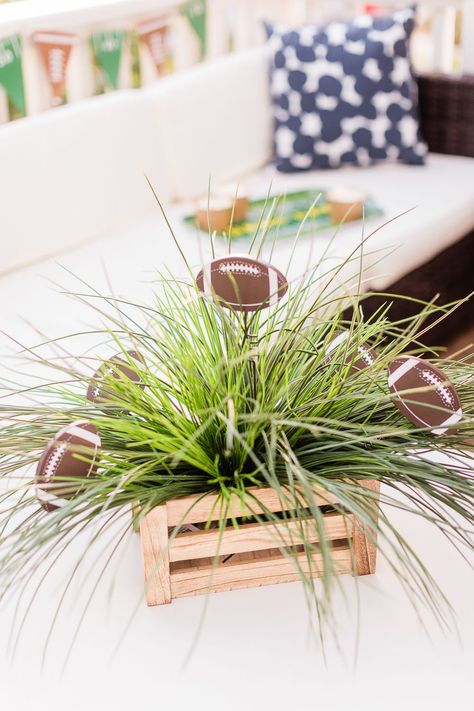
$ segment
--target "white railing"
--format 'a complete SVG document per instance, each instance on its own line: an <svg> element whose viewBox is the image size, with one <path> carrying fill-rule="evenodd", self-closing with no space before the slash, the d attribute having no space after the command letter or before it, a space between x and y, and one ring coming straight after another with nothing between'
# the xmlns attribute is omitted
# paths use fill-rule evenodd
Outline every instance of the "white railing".
<svg viewBox="0 0 474 711"><path fill-rule="evenodd" d="M23 0L0 6L0 39L17 34L23 38L23 74L28 114L36 114L49 108L51 102L47 77L32 38L33 32L49 30L73 32L78 38L71 53L67 71L67 102L78 101L95 94L96 78L90 40L91 32L118 29L133 31L139 23L163 15L168 15L171 29L173 62L175 71L186 67L200 60L200 48L196 35L181 11L184 0L69 0L65 8L65 0ZM216 57L232 49L240 50L264 42L263 19L297 25L307 21L323 22L356 14L366 3L362 0L207 0L206 57ZM420 7L421 28L413 39L414 60L418 70L450 72L457 70L474 73L474 0L425 0ZM148 49L140 42L139 55L142 85L149 83L158 77ZM132 59L127 43L123 52L118 83L119 88L130 87ZM0 86L0 124L8 119L8 106L5 93ZM391 7L411 4L411 0L373 0L377 4ZM460 19L462 23L462 40L458 42L457 29Z"/></svg>
<svg viewBox="0 0 474 711"><path fill-rule="evenodd" d="M449 73L455 71L474 73L474 0L427 0L419 3L419 14L421 21L414 44L416 50L414 60L421 71L439 71ZM234 47L241 48L249 46L262 40L263 34L259 26L261 19L265 17L278 21L298 23L308 21L325 22L350 16L362 11L368 3L364 0L237 0L234 4L235 27L234 34ZM400 7L413 4L412 0L373 0L371 4L389 8ZM457 27L462 27L462 39L459 45L457 34ZM429 30L421 31L429 25Z"/></svg>
<svg viewBox="0 0 474 711"><path fill-rule="evenodd" d="M427 0L419 3L419 14L421 21L414 44L416 50L414 60L421 71L439 71L449 73L455 71L474 73L474 0ZM262 18L266 17L270 19L296 24L309 21L325 22L350 16L362 11L368 3L364 0L236 0L234 12L235 21L234 38L234 46L238 48L246 47L262 40L263 34L259 26ZM412 0L373 0L373 4L389 8L400 7L413 4ZM459 45L457 31L461 27L462 37ZM429 26L429 31L421 31Z"/></svg>

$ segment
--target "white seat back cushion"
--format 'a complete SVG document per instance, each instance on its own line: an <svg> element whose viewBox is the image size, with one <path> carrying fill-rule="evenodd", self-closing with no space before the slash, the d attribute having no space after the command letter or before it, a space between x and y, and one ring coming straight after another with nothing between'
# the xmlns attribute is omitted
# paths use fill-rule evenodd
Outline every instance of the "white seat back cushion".
<svg viewBox="0 0 474 711"><path fill-rule="evenodd" d="M153 98L161 151L156 160L166 159L166 171L171 180L173 200L188 200L207 194L209 179L213 185L238 178L259 168L270 159L272 148L272 122L270 104L267 51L264 47L237 53L197 66L190 71L164 79L145 91Z"/></svg>
<svg viewBox="0 0 474 711"><path fill-rule="evenodd" d="M156 133L150 101L146 93L128 91L98 97L76 104L49 111L39 116L19 120L1 128L0 135L1 170L0 175L0 230L2 238L0 245L0 274L104 234L109 234L142 217L145 211L152 209L153 203L143 172L148 172L165 200L169 196L166 180L156 153L160 150L155 144Z"/></svg>
<svg viewBox="0 0 474 711"><path fill-rule="evenodd" d="M210 175L214 184L239 177L262 166L271 156L271 127L266 50L259 48L203 64L183 74L176 74L140 91L123 91L94 98L2 126L0 133L0 192L1 198L0 227L2 238L0 249L0 274L106 234L110 234L136 221L155 206L144 176L148 175L162 202L193 198L206 193Z"/></svg>

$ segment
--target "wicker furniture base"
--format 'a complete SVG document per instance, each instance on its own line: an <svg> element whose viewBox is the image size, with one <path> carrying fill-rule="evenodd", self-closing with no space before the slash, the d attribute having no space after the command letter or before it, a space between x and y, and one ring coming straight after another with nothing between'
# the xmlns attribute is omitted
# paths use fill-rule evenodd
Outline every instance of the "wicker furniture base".
<svg viewBox="0 0 474 711"><path fill-rule="evenodd" d="M418 77L419 107L421 129L431 152L474 157L474 76L460 76L433 74ZM444 304L466 298L474 288L473 276L474 270L474 231L471 231L427 262L386 288L386 292L429 301L439 294L437 304ZM450 317L439 323L422 338L423 342L430 346L444 346L449 339L474 325L474 308L471 300L461 305ZM419 311L419 304L395 297L387 317L394 321L412 316ZM376 312L382 304L391 299L374 295L363 302L364 315L367 319ZM349 309L345 314L348 319L351 315Z"/></svg>
<svg viewBox="0 0 474 711"><path fill-rule="evenodd" d="M419 267L388 287L385 291L391 294L398 294L428 301L439 295L436 303L442 305L466 298L474 288L474 231L473 231ZM435 347L444 346L453 337L461 332L474 326L474 309L472 298L462 304L448 317L438 323L421 338L424 344ZM401 298L372 295L362 301L365 319L369 318L387 301L393 302L386 316L394 322L417 314L420 307L418 303ZM434 315L427 320L424 326L434 322L439 316ZM349 309L345 314L346 319L352 317Z"/></svg>
<svg viewBox="0 0 474 711"><path fill-rule="evenodd" d="M419 108L421 125L423 134L428 144L430 151L434 152L474 157L474 133L472 129L474 121L474 76L470 75L458 76L438 74L418 76Z"/></svg>
<svg viewBox="0 0 474 711"><path fill-rule="evenodd" d="M315 577L322 573L322 560L317 548L318 540L310 519L288 520L276 524L258 523L243 523L235 528L230 520L223 534L217 527L191 531L183 530L174 535L175 527L219 520L219 499L214 495L197 495L171 501L152 510L141 522L140 530L144 562L147 605L169 604L173 598L299 580L300 576L293 561L283 554L286 547L296 548L299 564L305 573ZM364 575L375 572L376 562L376 550L373 531L363 530L357 519L345 517L335 511L327 497L316 494L316 499L323 512L325 523L325 537L333 542L333 560L337 572ZM253 491L257 501L252 501L251 510L243 510L239 499L230 502L227 516L239 518L261 513L263 509L278 512L282 511L281 502L273 489L260 488ZM305 537L316 545L310 561L300 544L302 527L305 531ZM360 482L368 488L377 491L377 482ZM291 503L283 509L291 511ZM217 549L219 553L217 563L215 558Z"/></svg>

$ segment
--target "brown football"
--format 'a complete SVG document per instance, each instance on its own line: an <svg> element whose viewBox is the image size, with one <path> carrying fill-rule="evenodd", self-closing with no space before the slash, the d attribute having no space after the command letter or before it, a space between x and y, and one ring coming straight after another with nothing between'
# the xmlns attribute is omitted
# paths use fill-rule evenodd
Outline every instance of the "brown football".
<svg viewBox="0 0 474 711"><path fill-rule="evenodd" d="M76 480L94 476L97 466L97 457L101 441L95 426L86 421L76 421L60 430L46 447L38 463L35 476L37 497L45 511L52 511L65 505L69 499L80 491L82 485Z"/></svg>
<svg viewBox="0 0 474 711"><path fill-rule="evenodd" d="M196 281L199 290L207 296L215 298L224 306L236 310L248 312L255 311L275 305L286 293L288 286L285 276L276 268L270 264L255 259L247 255L230 255L223 257L217 258L202 268L197 276Z"/></svg>
<svg viewBox="0 0 474 711"><path fill-rule="evenodd" d="M377 358L377 353L366 343L361 343L355 350L352 345L348 347L348 352L345 358L345 363L350 364L353 371L359 371L372 366L375 362ZM349 331L341 331L327 346L325 352L327 357L331 356L343 355L346 347L345 344L350 336Z"/></svg>
<svg viewBox="0 0 474 711"><path fill-rule="evenodd" d="M141 380L139 373L134 369L133 365L125 360L121 352L103 363L93 376L89 384L86 395L87 399L96 404L105 405L105 409L110 409L114 407L110 402L113 398L113 393L107 387L107 382L111 376L118 381L124 377L139 385L143 390L145 385ZM131 350L126 352L129 356L143 365L144 360L141 354L135 350Z"/></svg>
<svg viewBox="0 0 474 711"><path fill-rule="evenodd" d="M395 397L394 401L398 408L407 419L418 427L429 427L433 434L441 435L449 431L454 432L453 426L462 419L462 409L459 397L454 387L444 373L430 362L414 356L400 356L388 365L388 385L391 392Z"/></svg>

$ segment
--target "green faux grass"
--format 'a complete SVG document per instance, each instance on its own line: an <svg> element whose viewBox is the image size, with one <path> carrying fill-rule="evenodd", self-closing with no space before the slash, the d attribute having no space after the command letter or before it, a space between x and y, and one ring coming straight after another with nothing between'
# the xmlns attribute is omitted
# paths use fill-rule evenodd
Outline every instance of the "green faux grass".
<svg viewBox="0 0 474 711"><path fill-rule="evenodd" d="M143 354L145 365L129 360L140 374L144 389L125 378L108 382L113 408L103 412L84 398L89 380L100 363L91 352L73 366L74 338L51 342L48 357L44 345L28 350L31 357L44 364L45 383L4 385L0 453L1 496L0 561L0 599L7 599L42 583L45 572L64 554L78 533L95 525L95 540L119 519L124 532L132 527L131 504L140 503L135 523L155 506L182 495L216 493L222 497L223 513L230 496L236 494L252 508L251 486L273 487L284 502L291 495L300 503L285 521L310 509L325 570L319 583L299 569L307 596L322 623L331 621L332 594L338 582L330 542L324 539L324 522L313 493L314 486L341 502L335 508L345 517L355 516L369 526L378 510L375 496L360 485L359 480L378 480L382 485L378 529L379 555L386 560L417 610L428 608L443 625L449 621L449 604L427 567L392 521L392 506L424 519L446 536L461 555L472 549L474 475L465 469L474 438L474 366L463 360L447 360L421 345L427 317L449 318L449 307L421 303L419 316L391 324L385 315L389 304L368 320L363 319L363 296L353 296L354 316L349 323L341 316L347 303L335 286L339 269L322 275L318 266L290 286L288 296L278 307L246 316L225 309L200 295L192 272L183 280L161 273L147 303L142 305L99 293L80 279L80 296L107 325L94 334L105 358L133 348ZM396 408L387 387L387 365L402 352L421 354L440 366L456 387L465 413L456 430L440 437L409 423ZM101 435L102 447L98 472L64 508L48 514L36 502L34 482L35 465L44 447L61 427L80 418L92 421ZM349 365L363 343L370 343L379 355L373 367L354 373ZM343 350L328 360L324 350L341 327L351 332ZM449 465L429 460L422 454L428 449L449 455ZM259 520L282 523L278 515L265 510ZM310 566L315 544L303 539ZM256 334L253 346L245 334Z"/></svg>

